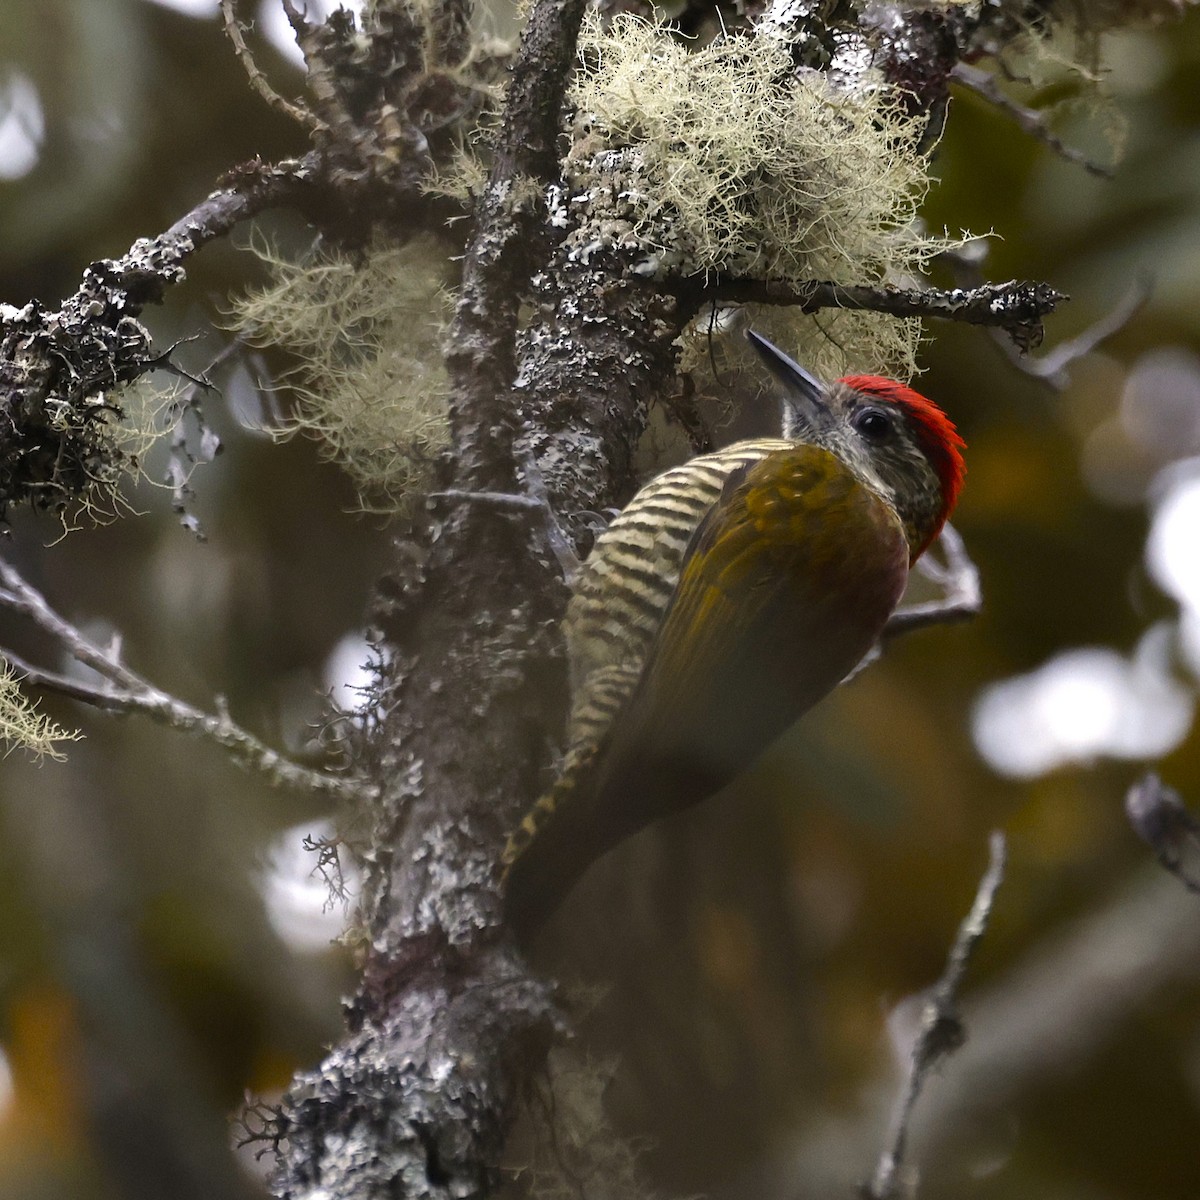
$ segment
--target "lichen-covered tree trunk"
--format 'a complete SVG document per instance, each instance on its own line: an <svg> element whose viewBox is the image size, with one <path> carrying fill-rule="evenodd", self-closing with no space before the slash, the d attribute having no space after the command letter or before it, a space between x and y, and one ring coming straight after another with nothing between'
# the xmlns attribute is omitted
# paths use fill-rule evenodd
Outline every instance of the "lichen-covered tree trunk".
<svg viewBox="0 0 1200 1200"><path fill-rule="evenodd" d="M545 782L551 741L567 710L557 624L567 592L545 540L545 514L457 496L438 502L441 529L419 579L409 578L380 609L390 670L378 768L384 794L372 837L363 907L367 936L362 987L351 1008L351 1037L313 1074L291 1089L285 1107L286 1148L276 1183L281 1196L383 1196L400 1180L404 1196L486 1195L522 1082L543 1061L556 1020L549 984L531 977L500 923L498 861L504 838ZM632 447L645 419L647 399L671 377L674 303L640 282L568 264L555 276L557 301L523 334L518 388L503 399L540 464L556 508L567 513L603 508L627 482Z"/></svg>

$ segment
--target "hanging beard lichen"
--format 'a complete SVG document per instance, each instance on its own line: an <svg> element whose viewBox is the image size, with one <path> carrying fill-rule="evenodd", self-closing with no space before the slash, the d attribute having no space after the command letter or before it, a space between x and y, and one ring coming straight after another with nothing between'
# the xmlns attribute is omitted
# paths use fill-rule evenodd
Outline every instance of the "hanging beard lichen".
<svg viewBox="0 0 1200 1200"><path fill-rule="evenodd" d="M694 52L665 35L660 26L623 16L605 27L592 21L582 37L583 68L570 95L576 112L572 144L565 160L566 187L551 199L553 217L570 229L568 240L582 258L609 247L638 255L635 271L651 276L720 274L787 283L815 281L876 285L911 277L948 242L921 234L914 219L928 184L925 161L917 147L924 123L910 118L869 73L855 89L836 89L819 72L795 70L786 45L766 36L724 38ZM790 343L809 342L813 368L880 370L907 376L913 372L919 324L866 314L840 314L829 321L789 313Z"/></svg>
<svg viewBox="0 0 1200 1200"><path fill-rule="evenodd" d="M65 757L58 747L59 743L76 740L80 737L79 733L61 728L39 711L20 689L17 676L8 662L0 658L0 738L5 744L5 753L13 749L20 748L39 758L61 759Z"/></svg>
<svg viewBox="0 0 1200 1200"><path fill-rule="evenodd" d="M724 39L694 52L670 39L659 26L623 16L606 28L592 21L584 33L581 55L590 66L581 71L571 95L576 114L572 145L564 163L569 193L561 199L582 255L607 243L645 247L644 274L720 271L759 278L870 283L919 268L942 243L914 235L911 222L927 187L925 165L916 148L922 128L876 88L837 92L817 72L794 70L786 44L766 37Z"/></svg>
<svg viewBox="0 0 1200 1200"><path fill-rule="evenodd" d="M400 247L382 243L355 257L328 251L302 262L292 262L262 251L274 274L273 284L238 301L233 323L253 345L285 347L299 363L285 378L298 400L286 431L310 433L351 474L365 510L395 513L429 483L434 458L446 442L448 382L443 365L441 343L453 300L443 285L447 255L433 237L419 237Z"/></svg>

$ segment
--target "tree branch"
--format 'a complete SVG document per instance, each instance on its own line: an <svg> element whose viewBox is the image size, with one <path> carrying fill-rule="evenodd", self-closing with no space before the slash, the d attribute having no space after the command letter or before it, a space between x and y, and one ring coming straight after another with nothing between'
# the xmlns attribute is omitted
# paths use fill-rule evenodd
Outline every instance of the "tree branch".
<svg viewBox="0 0 1200 1200"><path fill-rule="evenodd" d="M82 286L55 311L33 301L20 309L0 306L0 399L9 417L0 436L0 518L8 504L25 502L56 511L87 500L97 482L113 490L125 460L107 435L105 414L120 411L97 403L98 393L126 384L160 365L138 315L184 278L183 263L203 245L266 209L291 204L339 244L362 245L377 227L411 229L431 207L421 185L432 164L423 124L445 126L447 116L415 87L425 69L416 18L409 5L382 3L369 7L360 30L342 9L321 26L305 26L302 38L310 55L309 78L317 103L317 114L306 122L319 147L303 157L269 165L256 160L231 170L216 190L160 236L138 240L122 258L95 262L85 273ZM223 11L234 46L261 94L270 91L249 56L231 0L223 0ZM443 97L462 92L457 86L440 89ZM453 99L449 107L460 114L466 109Z"/></svg>
<svg viewBox="0 0 1200 1200"><path fill-rule="evenodd" d="M259 68L245 41L245 27L236 14L238 0L220 0L220 7L226 34L234 48L235 54L245 71L252 87L267 104L310 130L324 130L328 127L306 108L288 101L273 89Z"/></svg>
<svg viewBox="0 0 1200 1200"><path fill-rule="evenodd" d="M754 303L797 307L806 313L828 308L879 312L898 317L929 317L1003 329L1023 352L1040 345L1044 332L1041 321L1069 297L1044 283L1015 281L982 285L969 289L912 289L817 282L800 285L718 276L685 278L668 285L691 316L708 302Z"/></svg>
<svg viewBox="0 0 1200 1200"><path fill-rule="evenodd" d="M1023 353L996 328L990 331L994 340L1009 361L1022 373L1041 381L1054 390L1062 390L1069 382L1069 367L1125 327L1150 298L1153 281L1147 277L1135 280L1126 293L1108 312L1073 338L1066 339L1039 356ZM959 248L943 252L938 258L950 266L957 283L973 292L985 286L982 267L988 249L985 239L978 239Z"/></svg>
<svg viewBox="0 0 1200 1200"><path fill-rule="evenodd" d="M1043 382L1056 391L1064 390L1070 382L1069 368L1076 362L1099 347L1106 340L1122 330L1145 305L1151 294L1152 286L1148 278L1134 282L1125 294L1109 311L1074 337L1062 341L1041 355L1017 355L1011 344L998 339L1001 348L1019 371Z"/></svg>
<svg viewBox="0 0 1200 1200"><path fill-rule="evenodd" d="M1155 772L1148 772L1129 788L1125 801L1126 814L1132 828L1144 842L1152 848L1160 865L1179 880L1190 892L1200 895L1200 821L1184 804L1178 793L1164 784Z"/></svg>
<svg viewBox="0 0 1200 1200"><path fill-rule="evenodd" d="M951 78L960 83L1012 118L1023 131L1048 146L1062 158L1080 166L1090 174L1107 179L1113 178L1115 173L1112 169L1095 162L1082 151L1066 144L1051 129L1046 114L1021 104L1002 90L992 74L962 61L956 63L950 73Z"/></svg>
<svg viewBox="0 0 1200 1200"><path fill-rule="evenodd" d="M942 588L943 596L937 600L904 606L894 612L884 629L881 641L885 643L898 636L936 624L953 624L971 619L981 611L983 600L978 569L967 553L962 536L948 523L943 529L938 541L945 563L938 563L927 553L918 560L917 570Z"/></svg>
<svg viewBox="0 0 1200 1200"><path fill-rule="evenodd" d="M1128 1029L1128 1022L1160 996L1195 987L1200 951L1200 922L1195 898L1160 871L1148 869L1129 878L1116 896L1102 896L1089 911L1049 930L989 984L972 991L963 1004L971 1035L936 1088L927 1091L909 1130L908 1153L937 1166L940 1179L963 1180L965 1170L977 1163L979 1132L1002 1130L1019 1120L1024 1098L1043 1096L1092 1063ZM861 1100L854 1110L830 1117L799 1136L792 1147L750 1179L735 1180L714 1200L739 1200L748 1194L767 1200L846 1195L848 1164L877 1154L895 1112L894 1066L890 1063L859 1089ZM952 1153L956 1145L965 1152L961 1158Z"/></svg>
<svg viewBox="0 0 1200 1200"><path fill-rule="evenodd" d="M465 490L509 491L516 474L512 457L513 413L503 402L516 378L515 343L518 307L539 257L529 197L521 198L522 183L546 184L557 174L557 142L563 99L585 6L584 0L544 0L533 7L512 72L505 115L488 184L480 201L476 226L464 263L461 291L447 359L454 388L450 414L456 447L456 485Z"/></svg>
<svg viewBox="0 0 1200 1200"><path fill-rule="evenodd" d="M300 197L311 183L315 160L311 157L268 167L260 163L248 164L160 236L138 240L123 257L91 264L79 289L54 311L33 300L20 309L0 305L0 403L6 416L0 436L0 518L10 505L26 502L54 512L88 500L99 487L114 490L126 460L111 436L108 422L122 415L101 395L161 366L162 357L152 352L149 331L136 319L146 305L159 302L168 288L184 279L183 263L202 246L260 211Z"/></svg>
<svg viewBox="0 0 1200 1200"><path fill-rule="evenodd" d="M27 582L11 564L0 558L0 607L26 616L51 636L74 660L100 674L105 683L96 685L33 665L8 649L0 649L0 655L25 676L25 681L118 715L138 713L166 726L212 741L226 749L231 760L245 769L255 771L277 787L290 787L338 798L362 801L369 790L363 782L302 767L275 751L236 724L222 702L215 713L207 713L160 690L120 661L116 651L99 647L51 607L40 592Z"/></svg>
<svg viewBox="0 0 1200 1200"><path fill-rule="evenodd" d="M33 301L22 310L9 309L2 314L6 324L33 310L44 313L60 347L67 344L69 338L87 336L103 318L113 324L112 310L119 307L121 316L135 317L149 304L160 303L168 287L183 281L182 264L207 243L230 232L237 224L271 208L296 201L313 183L320 160L312 154L270 166L256 159L230 171L215 190L157 237L138 239L123 257L96 261L85 271L82 286L52 314ZM109 371L109 382L126 378L120 370ZM36 331L26 326L22 331L30 338Z"/></svg>
<svg viewBox="0 0 1200 1200"><path fill-rule="evenodd" d="M529 513L509 504L485 502L452 504L403 600L379 604L380 618L397 666L381 733L382 795L375 809L360 907L370 939L361 984L350 1010L350 1035L316 1068L300 1076L284 1098L281 1120L285 1136L272 1185L281 1197L314 1200L472 1200L490 1191L524 1077L544 1056L555 1024L551 994L499 934L499 847L537 790L547 737L566 701L553 631L566 593L553 570L531 551ZM560 116L585 0L538 0L530 14L513 70L493 163L463 262L461 293L449 339L452 455L444 490L453 493L519 494L513 443L519 417L513 394L518 309L544 251L536 227L535 189L556 171Z"/></svg>
<svg viewBox="0 0 1200 1200"><path fill-rule="evenodd" d="M871 1182L861 1190L867 1200L891 1200L901 1194L902 1172L913 1112L929 1073L947 1057L962 1046L966 1036L959 1013L958 996L971 958L987 928L997 891L1004 878L1006 851L1004 835L994 831L989 841L989 865L980 882L972 908L960 926L950 951L945 969L923 1009L919 1031L910 1054L908 1071L894 1115L886 1146L880 1157Z"/></svg>

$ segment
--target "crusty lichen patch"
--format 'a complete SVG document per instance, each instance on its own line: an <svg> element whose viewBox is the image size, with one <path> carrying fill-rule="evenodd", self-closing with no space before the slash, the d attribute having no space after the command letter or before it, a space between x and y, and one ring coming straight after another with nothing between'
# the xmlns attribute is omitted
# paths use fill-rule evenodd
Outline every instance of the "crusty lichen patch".
<svg viewBox="0 0 1200 1200"><path fill-rule="evenodd" d="M149 369L149 336L138 320L119 314L119 303L97 283L98 266L88 270L93 294L83 289L55 313L34 301L19 309L0 304L0 387L5 397L5 419L0 428L0 522L12 506L24 505L59 516L67 529L84 517L104 521L120 511L124 503L120 490L129 476L138 472L139 456L156 437L155 414L127 403L128 390L120 383Z"/></svg>
<svg viewBox="0 0 1200 1200"><path fill-rule="evenodd" d="M263 250L274 277L274 283L239 300L234 311L234 325L255 345L285 347L299 362L286 378L298 400L287 429L313 435L354 479L364 509L394 513L429 482L433 460L448 439L447 397L450 389L443 364L442 339L451 314L452 297L444 285L448 256L434 238L420 237L402 246L382 243L355 257L329 250L300 263Z"/></svg>

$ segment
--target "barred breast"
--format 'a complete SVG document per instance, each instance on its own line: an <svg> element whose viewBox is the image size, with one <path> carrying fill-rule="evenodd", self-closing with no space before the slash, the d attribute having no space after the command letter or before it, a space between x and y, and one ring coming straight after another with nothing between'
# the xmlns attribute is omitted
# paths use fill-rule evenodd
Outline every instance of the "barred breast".
<svg viewBox="0 0 1200 1200"><path fill-rule="evenodd" d="M669 469L644 486L597 540L581 571L564 622L570 666L573 702L569 745L590 734L619 707L619 687L604 686L603 712L592 712L592 685L614 668L612 682L633 689L669 603L689 541L707 511L718 500L727 477L738 468L793 444L783 439L746 440Z"/></svg>

